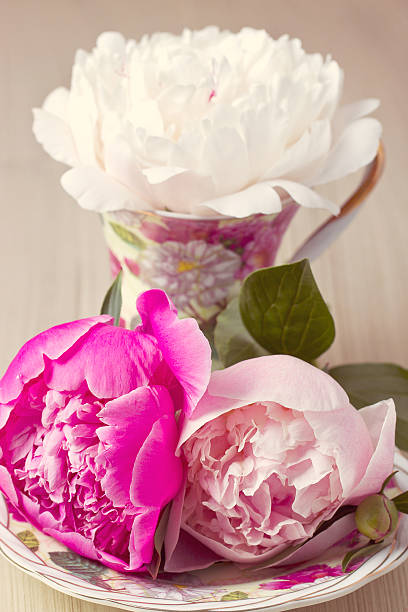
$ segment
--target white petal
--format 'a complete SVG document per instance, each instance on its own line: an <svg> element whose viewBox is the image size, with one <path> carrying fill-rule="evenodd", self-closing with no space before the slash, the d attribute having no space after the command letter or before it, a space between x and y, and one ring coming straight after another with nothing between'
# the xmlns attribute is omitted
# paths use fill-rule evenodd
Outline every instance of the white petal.
<svg viewBox="0 0 408 612"><path fill-rule="evenodd" d="M185 168L184 164L174 163L173 160L178 154L180 148L177 143L173 142L167 138L154 136L147 136L147 137L143 145L143 154L147 164L150 166L175 166Z"/></svg>
<svg viewBox="0 0 408 612"><path fill-rule="evenodd" d="M126 187L118 182L98 168L82 166L82 167L74 168L65 173L61 178L61 183L63 187L83 208L99 212L104 212L124 209L131 210L136 210L146 208L146 203L138 199L138 197Z"/></svg>
<svg viewBox="0 0 408 612"><path fill-rule="evenodd" d="M143 200L147 202L151 201L151 190L146 178L141 170L139 161L131 149L129 143L122 138L118 138L106 145L105 152L105 169L107 174L115 180L129 189L139 200Z"/></svg>
<svg viewBox="0 0 408 612"><path fill-rule="evenodd" d="M324 167L321 173L311 180L311 184L316 185L323 184L343 177L353 172L366 165L373 160L377 152L382 129L380 122L373 118L363 118L355 121L348 125L342 134L340 138L328 156Z"/></svg>
<svg viewBox="0 0 408 612"><path fill-rule="evenodd" d="M128 114L128 118L136 128L143 128L151 136L162 136L164 131L163 119L158 105L157 101L150 99L141 100L139 99L134 99L132 106Z"/></svg>
<svg viewBox="0 0 408 612"><path fill-rule="evenodd" d="M80 161L84 164L89 165L97 165L95 148L96 140L96 126L98 114L94 94L92 87L84 73L79 66L74 66L73 70L71 94L69 98L68 111L69 123Z"/></svg>
<svg viewBox="0 0 408 612"><path fill-rule="evenodd" d="M45 99L42 107L44 111L46 111L56 116L65 121L67 121L67 111L69 96L69 90L64 87L59 87L50 93Z"/></svg>
<svg viewBox="0 0 408 612"><path fill-rule="evenodd" d="M214 199L203 202L201 206L210 208L220 214L233 217L242 218L258 213L268 214L281 212L282 206L279 194L267 183L263 182L251 186L245 190Z"/></svg>
<svg viewBox="0 0 408 612"><path fill-rule="evenodd" d="M182 213L194 213L197 206L214 195L214 186L210 177L201 176L187 170L181 172L175 173L166 180L161 182L157 182L150 185L153 196L152 203L155 208L167 209L173 212ZM150 170L157 170L153 168Z"/></svg>
<svg viewBox="0 0 408 612"><path fill-rule="evenodd" d="M198 175L183 168L163 166L148 168L141 171L137 159L127 142L122 139L117 139L106 148L105 155L106 170L108 174L130 190L139 201L144 201L149 208L168 210L179 213L192 213L195 206L214 196L214 188L211 178Z"/></svg>
<svg viewBox="0 0 408 612"><path fill-rule="evenodd" d="M272 187L280 188L287 192L296 203L308 208L320 208L329 210L333 214L337 215L340 210L339 206L329 200L326 199L322 196L312 189L300 183L287 180L277 180L269 181L266 183Z"/></svg>
<svg viewBox="0 0 408 612"><path fill-rule="evenodd" d="M315 166L329 151L331 144L331 133L330 122L327 120L315 122L311 127L296 143L286 150L278 162L266 172L262 178L265 180L283 177L291 180L300 181L304 180L307 181L311 174L316 172Z"/></svg>
<svg viewBox="0 0 408 612"><path fill-rule="evenodd" d="M271 166L284 155L284 149L286 140L287 122L282 115L278 115L276 107L272 104L268 104L256 109L252 109L248 110L242 114L241 119L242 128L247 148L251 174L256 180L264 174L265 166L267 163Z"/></svg>
<svg viewBox="0 0 408 612"><path fill-rule="evenodd" d="M336 133L340 135L342 130L350 123L375 111L380 106L380 100L373 98L368 98L356 102L341 106L336 113L333 122L333 127Z"/></svg>
<svg viewBox="0 0 408 612"><path fill-rule="evenodd" d="M246 146L244 142L236 129L229 127L223 127L219 128L215 125L205 142L203 154L203 174L208 175L212 177L216 186L217 191L220 195L224 195L235 192L243 188L249 182L248 177L249 164Z"/></svg>
<svg viewBox="0 0 408 612"><path fill-rule="evenodd" d="M98 49L100 49L108 53L117 53L122 54L125 50L126 42L124 37L121 33L113 31L108 31L102 33L98 36L96 44Z"/></svg>
<svg viewBox="0 0 408 612"><path fill-rule="evenodd" d="M79 161L76 149L69 126L60 118L56 115L52 114L36 107L33 111L34 118L33 125L33 131L36 139L43 147L46 152L52 157L58 161L71 166L77 165Z"/></svg>
<svg viewBox="0 0 408 612"><path fill-rule="evenodd" d="M167 181L174 176L176 176L181 173L185 172L185 168L162 166L164 167L154 167L145 169L142 171L144 175L148 181L151 185L159 184Z"/></svg>

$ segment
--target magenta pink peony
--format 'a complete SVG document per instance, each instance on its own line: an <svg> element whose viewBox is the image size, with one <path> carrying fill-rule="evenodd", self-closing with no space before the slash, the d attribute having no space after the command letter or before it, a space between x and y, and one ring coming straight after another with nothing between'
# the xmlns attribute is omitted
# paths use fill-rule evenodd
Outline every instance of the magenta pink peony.
<svg viewBox="0 0 408 612"><path fill-rule="evenodd" d="M220 559L252 564L271 559L291 547L311 541L292 555L291 562L300 561L310 543L317 550L322 542L320 537L310 540L323 521L329 520L342 505L358 503L362 498L378 491L393 466L395 423L395 407L391 399L358 411L351 405L345 392L332 377L311 365L291 356L275 355L248 360L212 374L208 389L192 415L184 424L179 444L187 466L185 482L173 505L166 542L167 571L181 571L205 567ZM334 533L324 532L323 545L325 549L345 535L341 529L355 529L354 521L347 516L333 525Z"/></svg>
<svg viewBox="0 0 408 612"><path fill-rule="evenodd" d="M177 494L183 479L183 462L175 453L179 437L177 413L190 414L205 391L210 375L211 362L209 345L193 319L180 320L164 292L153 289L140 296L137 305L143 323L134 331L114 327L109 316L100 316L67 323L42 332L23 346L0 381L0 488L16 508L34 525L80 554L122 571L137 571L152 560L155 530L162 510Z"/></svg>

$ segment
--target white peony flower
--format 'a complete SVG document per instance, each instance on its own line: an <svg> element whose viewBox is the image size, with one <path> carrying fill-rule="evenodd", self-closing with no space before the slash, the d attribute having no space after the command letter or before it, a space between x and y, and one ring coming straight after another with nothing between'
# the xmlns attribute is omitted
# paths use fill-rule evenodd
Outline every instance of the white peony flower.
<svg viewBox="0 0 408 612"><path fill-rule="evenodd" d="M73 167L62 176L62 186L85 208L100 211L152 209L203 216L217 214L242 218L255 213L277 213L287 195L305 207L323 207L337 214L338 207L314 191L313 187L342 177L369 163L376 155L382 126L376 119L364 117L378 107L378 100L370 99L339 107L344 73L331 57L305 53L299 40L283 36L276 41L264 31L245 28L237 34L209 27L199 31L184 30L180 36L162 33L143 37L140 42L126 41L120 33L107 32L99 36L96 47L91 53L78 50L73 67L71 89L58 88L47 97L41 109L34 109L34 132L37 139L52 157Z"/></svg>

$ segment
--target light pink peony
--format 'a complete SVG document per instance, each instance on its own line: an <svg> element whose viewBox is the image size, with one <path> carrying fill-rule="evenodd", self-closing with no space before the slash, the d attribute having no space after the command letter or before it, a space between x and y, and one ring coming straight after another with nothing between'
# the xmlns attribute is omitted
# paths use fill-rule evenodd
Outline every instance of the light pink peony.
<svg viewBox="0 0 408 612"><path fill-rule="evenodd" d="M292 545L302 544L311 538L322 521L330 519L341 505L353 503L379 490L384 479L392 471L394 450L395 410L392 399L357 411L351 405L345 392L332 377L309 364L289 356L275 355L249 360L212 374L208 389L191 417L185 422L179 443L187 465L186 485L173 504L166 544L167 570L176 571L205 567L220 558L238 562L253 563L268 560ZM324 534L325 548L343 536L341 528L352 530L348 516L330 532ZM304 556L308 543L294 555ZM311 547L322 545L318 536Z"/></svg>
<svg viewBox="0 0 408 612"><path fill-rule="evenodd" d="M153 290L140 295L137 305L143 323L134 331L114 327L109 316L100 316L67 323L47 330L25 344L14 359L0 383L0 489L31 523L79 553L118 570L136 571L152 560L154 534L161 510L176 494L182 482L183 470L181 459L174 454L180 436L176 420L176 411L191 412L207 387L211 365L209 345L193 319L178 320L175 310L163 291Z"/></svg>

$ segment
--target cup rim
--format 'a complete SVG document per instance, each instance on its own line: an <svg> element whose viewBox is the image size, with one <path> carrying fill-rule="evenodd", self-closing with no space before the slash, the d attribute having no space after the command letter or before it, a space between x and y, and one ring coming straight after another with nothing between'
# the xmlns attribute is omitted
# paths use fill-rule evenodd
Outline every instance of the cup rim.
<svg viewBox="0 0 408 612"><path fill-rule="evenodd" d="M134 210L122 209L129 213L141 214L149 216L157 216L171 219L195 221L200 222L231 220L244 220L259 214L264 215L278 215L287 205L292 203L297 204L289 195L281 199L282 208L274 213L253 213L244 217L239 217L217 214L219 215L202 216L194 215L187 213L178 213L171 211L166 211L158 209L156 210ZM121 212L118 210L116 211L107 211L103 214L113 214Z"/></svg>

